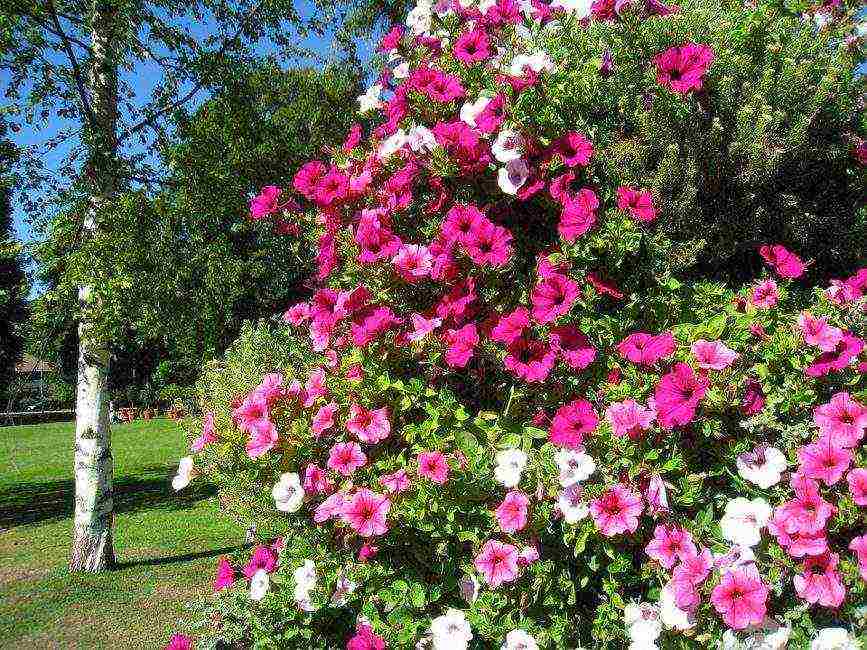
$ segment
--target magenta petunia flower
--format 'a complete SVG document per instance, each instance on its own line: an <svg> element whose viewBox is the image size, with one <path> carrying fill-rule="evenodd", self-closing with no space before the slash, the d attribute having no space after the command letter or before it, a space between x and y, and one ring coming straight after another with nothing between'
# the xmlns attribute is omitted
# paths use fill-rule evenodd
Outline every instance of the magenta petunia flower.
<svg viewBox="0 0 867 650"><path fill-rule="evenodd" d="M504 361L505 367L518 377L529 383L545 382L556 361L556 350L541 341L534 339L519 338L509 345Z"/></svg>
<svg viewBox="0 0 867 650"><path fill-rule="evenodd" d="M395 269L401 277L408 282L413 283L417 282L430 275L433 265L433 258L427 247L419 245L404 245L400 247L395 255L392 259L392 263Z"/></svg>
<svg viewBox="0 0 867 650"><path fill-rule="evenodd" d="M521 337L524 331L530 324L528 310L524 307L518 307L513 311L500 317L490 334L491 339L507 345L511 344Z"/></svg>
<svg viewBox="0 0 867 650"><path fill-rule="evenodd" d="M717 612L721 614L726 625L735 630L740 630L752 625L759 625L764 619L767 609L766 604L769 592L768 587L756 576L751 574L744 570L740 569L722 574L720 582L713 590L711 594L711 601Z"/></svg>
<svg viewBox="0 0 867 650"><path fill-rule="evenodd" d="M598 198L592 190L583 187L573 196L563 196L563 206L557 230L566 242L573 243L581 236L588 232L596 224L596 211L599 206Z"/></svg>
<svg viewBox="0 0 867 650"><path fill-rule="evenodd" d="M759 248L759 252L761 256L770 267L780 276L784 278L798 278L806 271L806 265L798 256L781 245L764 245Z"/></svg>
<svg viewBox="0 0 867 650"><path fill-rule="evenodd" d="M550 337L552 347L566 364L575 370L582 370L589 366L595 359L597 353L587 337L578 327L571 325L551 328Z"/></svg>
<svg viewBox="0 0 867 650"><path fill-rule="evenodd" d="M578 284L566 275L553 273L535 285L531 293L532 311L533 318L540 323L548 323L569 312L579 297L580 290Z"/></svg>
<svg viewBox="0 0 867 650"><path fill-rule="evenodd" d="M356 492L350 497L344 500L340 515L342 520L352 527L357 534L363 537L369 537L384 534L388 529L386 519L391 503L388 497L375 493L368 489L362 488Z"/></svg>
<svg viewBox="0 0 867 650"><path fill-rule="evenodd" d="M674 524L660 524L655 527L654 537L645 548L647 555L658 562L666 569L671 569L678 560L683 560L697 555L697 550L690 533L684 529Z"/></svg>
<svg viewBox="0 0 867 650"><path fill-rule="evenodd" d="M444 454L438 451L426 451L419 454L417 459L418 467L418 474L429 479L437 484L442 485L447 481L449 475L450 469Z"/></svg>
<svg viewBox="0 0 867 650"><path fill-rule="evenodd" d="M599 497L590 502L590 512L597 526L602 534L608 537L627 532L634 533L638 526L638 518L643 510L643 506L641 496L633 492L626 485L618 484L609 489Z"/></svg>
<svg viewBox="0 0 867 650"><path fill-rule="evenodd" d="M715 57L713 49L708 46L694 43L688 43L678 47L673 47L655 56L654 60L657 70L657 82L662 86L678 94L686 94L690 92L702 90L703 84L707 71Z"/></svg>
<svg viewBox="0 0 867 650"><path fill-rule="evenodd" d="M469 257L478 265L505 266L509 261L512 254L512 233L508 230L485 219L476 221L471 229L464 239L464 247Z"/></svg>
<svg viewBox="0 0 867 650"><path fill-rule="evenodd" d="M560 407L552 420L549 432L549 440L555 445L571 449L577 449L583 441L585 436L595 430L598 423L598 417L591 404L586 399L578 399Z"/></svg>
<svg viewBox="0 0 867 650"><path fill-rule="evenodd" d="M311 430L316 438L320 437L334 425L334 416L339 407L336 402L331 402L321 407L314 416L311 425Z"/></svg>
<svg viewBox="0 0 867 650"><path fill-rule="evenodd" d="M853 455L851 451L833 444L828 437L798 449L798 456L800 463L799 471L805 478L821 481L830 486L836 483L841 479L853 460Z"/></svg>
<svg viewBox="0 0 867 650"><path fill-rule="evenodd" d="M617 345L617 349L622 357L634 363L649 366L673 354L676 348L676 342L671 332L666 332L656 335L643 332L635 332L624 339Z"/></svg>
<svg viewBox="0 0 867 650"><path fill-rule="evenodd" d="M259 194L250 201L250 215L251 219L258 220L262 219L278 211L279 209L279 201L282 191L279 187L273 186L264 186Z"/></svg>
<svg viewBox="0 0 867 650"><path fill-rule="evenodd" d="M305 494L327 494L333 491L334 487L334 483L329 479L325 470L316 464L310 464L305 467L304 474L304 478L302 487Z"/></svg>
<svg viewBox="0 0 867 650"><path fill-rule="evenodd" d="M846 477L850 493L855 504L862 506L867 506L867 468L855 468L848 473Z"/></svg>
<svg viewBox="0 0 867 650"><path fill-rule="evenodd" d="M508 533L514 533L524 529L527 523L527 519L529 502L529 497L523 492L517 490L513 490L508 493L502 502L495 511L495 515L498 523L502 531Z"/></svg>
<svg viewBox="0 0 867 650"><path fill-rule="evenodd" d="M347 643L346 650L386 650L386 644L384 640L373 632L373 630L368 624L359 624L354 635Z"/></svg>
<svg viewBox="0 0 867 650"><path fill-rule="evenodd" d="M519 556L518 549L513 545L489 539L483 546L481 552L474 560L474 566L483 576L486 582L493 588L516 579L518 574L518 564Z"/></svg>
<svg viewBox="0 0 867 650"><path fill-rule="evenodd" d="M694 420L696 408L710 386L710 382L706 377L696 376L691 367L681 362L676 364L672 370L661 378L656 387L654 396L658 422L664 429L672 429L677 426L683 426Z"/></svg>
<svg viewBox="0 0 867 650"><path fill-rule="evenodd" d="M841 371L850 365L861 353L865 346L865 342L850 332L844 332L842 340L837 345L834 351L823 353L810 364L804 371L807 376L814 377L819 377L827 375L834 371Z"/></svg>
<svg viewBox="0 0 867 650"><path fill-rule="evenodd" d="M805 342L810 345L815 346L825 352L833 352L843 337L843 333L841 329L828 324L827 317L813 317L809 312L801 313L798 319L798 324L801 330Z"/></svg>
<svg viewBox="0 0 867 650"><path fill-rule="evenodd" d="M620 210L626 212L639 222L651 222L655 220L657 216L650 191L638 189L626 186L622 186L617 189L617 205Z"/></svg>
<svg viewBox="0 0 867 650"><path fill-rule="evenodd" d="M562 136L551 145L552 152L561 156L565 165L569 167L582 166L587 166L593 153L594 149L592 143L582 133L576 132L569 132Z"/></svg>
<svg viewBox="0 0 867 650"><path fill-rule="evenodd" d="M484 31L480 29L475 29L470 31L462 33L456 40L453 47L453 53L454 57L467 65L472 65L486 60L491 57L490 40Z"/></svg>
<svg viewBox="0 0 867 650"><path fill-rule="evenodd" d="M254 550L247 564L242 571L243 575L250 580L258 570L264 570L269 573L273 572L277 566L278 556L274 549L266 545L259 545Z"/></svg>
<svg viewBox="0 0 867 650"><path fill-rule="evenodd" d="M216 575L213 584L213 589L215 593L230 586L235 582L235 572L233 568L226 557L222 556L218 561Z"/></svg>
<svg viewBox="0 0 867 650"><path fill-rule="evenodd" d="M444 356L446 363L453 368L461 368L465 367L473 355L479 340L478 332L475 323L469 323L458 329L453 329L447 330L444 336L444 340L448 347Z"/></svg>
<svg viewBox="0 0 867 650"><path fill-rule="evenodd" d="M171 636L169 641L163 650L192 650L193 646L193 640L188 636L181 633L176 633Z"/></svg>
<svg viewBox="0 0 867 650"><path fill-rule="evenodd" d="M775 509L773 521L777 526L788 535L801 534L814 535L823 531L828 520L836 510L833 506L822 498L816 481L796 474L790 480L795 493L795 498L782 504Z"/></svg>

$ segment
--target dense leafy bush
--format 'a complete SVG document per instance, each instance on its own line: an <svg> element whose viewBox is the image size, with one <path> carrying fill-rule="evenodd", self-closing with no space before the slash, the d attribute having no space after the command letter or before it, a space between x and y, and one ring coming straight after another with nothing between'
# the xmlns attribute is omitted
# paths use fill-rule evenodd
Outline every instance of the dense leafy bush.
<svg viewBox="0 0 867 650"><path fill-rule="evenodd" d="M248 327L221 363L208 367L199 386L205 419L174 482L179 489L201 472L220 486L226 508L243 523L255 523L260 545L220 562L201 644L248 647L461 648L853 647L866 619L867 497L865 317L864 212L857 205L865 177L857 129L855 65L861 48L842 4L819 9L803 19L796 4L688 1L678 10L656 2L564 2L568 10L501 0L495 3L419 5L382 42L391 65L359 104L379 118L368 138L355 128L330 163L310 162L295 176L292 189L268 187L250 203L252 219L285 223L319 251L318 285L311 300L289 308L283 322Z"/></svg>

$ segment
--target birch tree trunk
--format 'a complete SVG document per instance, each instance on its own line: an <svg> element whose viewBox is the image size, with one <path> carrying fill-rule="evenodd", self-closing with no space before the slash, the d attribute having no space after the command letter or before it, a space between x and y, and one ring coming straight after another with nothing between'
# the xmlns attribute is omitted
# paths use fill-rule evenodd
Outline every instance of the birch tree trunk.
<svg viewBox="0 0 867 650"><path fill-rule="evenodd" d="M79 350L74 463L75 489L75 506L73 540L69 564L70 571L99 572L113 565L115 560L112 538L113 514L112 460L107 388L109 354L107 342L101 340L95 321L101 306L92 286L83 286L78 289L82 316L79 325ZM84 237L91 237L97 232L100 220L113 200L116 184L117 154L117 116L118 110L116 25L112 0L93 0L91 19L91 39L92 57L88 77L88 94L90 98L93 120L86 130L88 157L86 171L91 184L90 207L84 221Z"/></svg>

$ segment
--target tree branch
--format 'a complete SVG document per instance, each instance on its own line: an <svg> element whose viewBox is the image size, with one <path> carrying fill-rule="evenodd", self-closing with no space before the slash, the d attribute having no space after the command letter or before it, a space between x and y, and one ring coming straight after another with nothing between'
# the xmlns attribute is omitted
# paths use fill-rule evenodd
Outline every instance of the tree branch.
<svg viewBox="0 0 867 650"><path fill-rule="evenodd" d="M96 126L96 120L90 103L80 65L72 47L70 39L64 31L60 23L54 4L53 0L46 0L46 6L50 14L56 30L72 67L73 77L80 96L81 103L89 126L92 128Z"/></svg>
<svg viewBox="0 0 867 650"><path fill-rule="evenodd" d="M122 143L127 138L144 128L153 125L159 118L184 105L206 85L209 75L204 73L190 90L181 97L167 106L153 113L127 129L120 136L117 142ZM228 51L229 47L237 43L246 22L253 17L262 4L258 2L241 21L235 33L229 38L225 39L218 51L213 54L214 58L220 58Z"/></svg>

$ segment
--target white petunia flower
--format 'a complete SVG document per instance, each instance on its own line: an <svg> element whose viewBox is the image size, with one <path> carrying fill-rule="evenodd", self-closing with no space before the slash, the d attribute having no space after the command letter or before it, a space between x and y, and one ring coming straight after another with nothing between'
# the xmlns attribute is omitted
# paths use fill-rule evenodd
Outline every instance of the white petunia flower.
<svg viewBox="0 0 867 650"><path fill-rule="evenodd" d="M407 134L403 129L399 129L380 144L377 153L378 157L382 160L386 160L407 144L408 140Z"/></svg>
<svg viewBox="0 0 867 650"><path fill-rule="evenodd" d="M729 500L724 514L720 522L723 537L736 545L750 547L755 546L761 539L761 530L768 522L772 513L771 507L764 499L758 498L751 500L741 497Z"/></svg>
<svg viewBox="0 0 867 650"><path fill-rule="evenodd" d="M408 77L410 73L410 65L408 61L404 61L394 67L392 74L397 79L404 79Z"/></svg>
<svg viewBox="0 0 867 650"><path fill-rule="evenodd" d="M811 643L810 650L860 650L860 645L856 639L851 636L848 631L842 628L825 628L818 631Z"/></svg>
<svg viewBox="0 0 867 650"><path fill-rule="evenodd" d="M269 590L270 586L270 577L265 569L258 569L251 578L249 596L250 600L257 601L262 600Z"/></svg>
<svg viewBox="0 0 867 650"><path fill-rule="evenodd" d="M491 146L491 150L496 160L502 163L507 163L522 157L524 150L524 141L522 136L518 133L510 129L502 129Z"/></svg>
<svg viewBox="0 0 867 650"><path fill-rule="evenodd" d="M765 618L759 626L748 626L742 633L742 639L732 630L727 630L724 634L719 645L719 650L786 650L791 632L791 628L787 626L782 626L771 618Z"/></svg>
<svg viewBox="0 0 867 650"><path fill-rule="evenodd" d="M180 491L189 485L195 473L193 462L193 457L187 456L180 459L178 468L175 476L172 481L172 486L175 491Z"/></svg>
<svg viewBox="0 0 867 650"><path fill-rule="evenodd" d="M595 0L553 0L550 5L551 9L561 9L568 13L574 14L577 18L581 19L589 17L591 13L592 6Z"/></svg>
<svg viewBox="0 0 867 650"><path fill-rule="evenodd" d="M505 487L512 488L517 486L520 482L522 474L527 463L527 455L520 449L513 448L499 451L496 456L496 466L494 470L494 474L497 481Z"/></svg>
<svg viewBox="0 0 867 650"><path fill-rule="evenodd" d="M672 584L668 583L663 588L660 593L660 599L659 604L660 610L660 619L663 625L667 628L682 631L688 630L695 626L695 621L691 614L687 611L680 609L677 605L675 594Z"/></svg>
<svg viewBox="0 0 867 650"><path fill-rule="evenodd" d="M533 637L525 631L520 629L515 629L507 634L505 641L501 646L501 650L538 650L539 646Z"/></svg>
<svg viewBox="0 0 867 650"><path fill-rule="evenodd" d="M781 481L781 476L787 466L786 456L779 449L770 446L760 445L751 452L742 453L735 459L739 475L746 480L757 485L763 489L767 489Z"/></svg>
<svg viewBox="0 0 867 650"><path fill-rule="evenodd" d="M558 499L558 506L563 515L565 521L570 524L574 524L588 516L589 510L587 503L582 498L583 492L579 484L574 484L564 489L561 493Z"/></svg>
<svg viewBox="0 0 867 650"><path fill-rule="evenodd" d="M462 611L449 608L445 614L432 620L431 625L431 633L434 650L465 650L473 637L470 625Z"/></svg>
<svg viewBox="0 0 867 650"><path fill-rule="evenodd" d="M432 8L430 4L425 2L420 2L417 6L412 9L407 16L406 20L406 24L416 36L428 33L430 31L432 22Z"/></svg>
<svg viewBox="0 0 867 650"><path fill-rule="evenodd" d="M518 191L526 182L530 174L530 170L526 161L522 159L516 159L507 163L505 167L499 169L498 174L498 184L501 190L506 194L515 195Z"/></svg>
<svg viewBox="0 0 867 650"><path fill-rule="evenodd" d="M308 559L300 566L293 571L293 576L297 585L302 587L307 591L313 590L317 583L317 575L315 566L312 560Z"/></svg>
<svg viewBox="0 0 867 650"><path fill-rule="evenodd" d="M356 591L358 584L351 580L341 573L336 581L334 593L332 594L331 603L336 606L342 606L347 602L350 595Z"/></svg>
<svg viewBox="0 0 867 650"><path fill-rule="evenodd" d="M283 512L292 513L298 511L302 505L305 494L298 473L282 473L279 480L273 487L272 492L277 510Z"/></svg>
<svg viewBox="0 0 867 650"><path fill-rule="evenodd" d="M463 104L460 111L460 119L470 126L475 127L476 125L476 119L481 112L485 109L492 98L486 95L482 95L472 102L468 101Z"/></svg>
<svg viewBox="0 0 867 650"><path fill-rule="evenodd" d="M410 130L407 136L407 142L412 150L417 153L424 153L429 152L438 146L434 134L426 127L422 125L415 125Z"/></svg>
<svg viewBox="0 0 867 650"><path fill-rule="evenodd" d="M381 84L374 84L362 95L357 98L359 105L359 112L363 114L369 111L380 108L382 105L382 101L380 97L382 86Z"/></svg>
<svg viewBox="0 0 867 650"><path fill-rule="evenodd" d="M594 460L581 448L576 450L564 449L559 450L555 456L555 461L559 469L559 479L561 486L565 488L585 480L595 472L596 468Z"/></svg>
<svg viewBox="0 0 867 650"><path fill-rule="evenodd" d="M656 648L655 642L662 632L662 624L659 617L660 613L658 607L649 603L629 603L624 610L624 621L627 627L631 643L630 648Z"/></svg>

